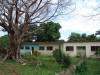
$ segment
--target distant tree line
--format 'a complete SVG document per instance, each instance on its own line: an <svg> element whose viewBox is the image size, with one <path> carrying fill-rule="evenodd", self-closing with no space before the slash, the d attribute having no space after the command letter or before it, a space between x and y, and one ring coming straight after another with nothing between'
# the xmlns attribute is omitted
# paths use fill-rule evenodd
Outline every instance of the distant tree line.
<svg viewBox="0 0 100 75"><path fill-rule="evenodd" d="M68 41L87 41L100 40L100 37L97 37L95 34L87 35L85 33L81 34L73 32L72 32L68 39Z"/></svg>

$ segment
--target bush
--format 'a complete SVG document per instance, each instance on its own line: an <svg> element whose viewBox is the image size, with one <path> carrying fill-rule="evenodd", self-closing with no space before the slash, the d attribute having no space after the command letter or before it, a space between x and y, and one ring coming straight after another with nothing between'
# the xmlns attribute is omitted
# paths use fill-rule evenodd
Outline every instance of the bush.
<svg viewBox="0 0 100 75"><path fill-rule="evenodd" d="M69 67L71 63L70 57L65 55L64 53L62 59L63 67Z"/></svg>
<svg viewBox="0 0 100 75"><path fill-rule="evenodd" d="M95 54L96 56L100 56L100 49L96 50Z"/></svg>
<svg viewBox="0 0 100 75"><path fill-rule="evenodd" d="M87 70L87 65L85 60L79 65L81 66L77 66L76 69L76 73L85 73Z"/></svg>
<svg viewBox="0 0 100 75"><path fill-rule="evenodd" d="M61 64L62 61L61 52L59 52L59 49L55 49L53 52L53 55L57 62L57 63Z"/></svg>
<svg viewBox="0 0 100 75"><path fill-rule="evenodd" d="M40 54L40 52L39 51L35 51L33 52L35 56L39 56Z"/></svg>
<svg viewBox="0 0 100 75"><path fill-rule="evenodd" d="M53 55L56 60L56 61L58 64L62 64L64 66L62 67L67 67L71 64L70 57L65 55L66 54L62 53L60 49L56 49L53 51Z"/></svg>

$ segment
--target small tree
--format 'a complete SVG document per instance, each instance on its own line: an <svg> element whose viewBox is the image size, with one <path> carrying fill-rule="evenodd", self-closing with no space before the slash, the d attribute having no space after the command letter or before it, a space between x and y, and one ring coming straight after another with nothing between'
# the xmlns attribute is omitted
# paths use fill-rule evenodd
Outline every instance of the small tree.
<svg viewBox="0 0 100 75"><path fill-rule="evenodd" d="M82 75L80 74L84 75L85 72L86 74L88 69L86 60L84 59L82 63L78 66L76 68L76 74L79 73L77 74Z"/></svg>
<svg viewBox="0 0 100 75"><path fill-rule="evenodd" d="M71 63L70 57L65 55L61 50L61 46L59 44L59 49L56 49L53 53L53 55L56 60L58 64L62 64L64 68L65 67L68 67Z"/></svg>
<svg viewBox="0 0 100 75"><path fill-rule="evenodd" d="M59 64L62 64L62 54L61 49L59 44L59 49L55 49L53 52L53 55L56 60Z"/></svg>

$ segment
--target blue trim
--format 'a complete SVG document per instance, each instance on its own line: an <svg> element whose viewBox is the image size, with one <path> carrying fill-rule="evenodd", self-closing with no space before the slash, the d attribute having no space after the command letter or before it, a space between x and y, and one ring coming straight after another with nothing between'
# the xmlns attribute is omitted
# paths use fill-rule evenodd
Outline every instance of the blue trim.
<svg viewBox="0 0 100 75"><path fill-rule="evenodd" d="M20 52L23 53L30 53L32 51L32 47L34 47L34 50L39 50L39 45L37 44L24 44L23 47L23 49L20 49ZM28 49L24 48L27 46L30 48Z"/></svg>

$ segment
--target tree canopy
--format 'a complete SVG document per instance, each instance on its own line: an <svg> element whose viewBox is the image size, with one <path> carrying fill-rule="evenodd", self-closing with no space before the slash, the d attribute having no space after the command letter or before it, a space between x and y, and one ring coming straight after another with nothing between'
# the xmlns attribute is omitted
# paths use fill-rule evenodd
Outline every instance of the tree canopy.
<svg viewBox="0 0 100 75"><path fill-rule="evenodd" d="M41 40L41 42L50 41L48 42L52 41L56 41L59 40L60 36L60 34L59 30L61 27L59 23L50 22L44 23L39 26L43 26L43 30L41 30L39 31L39 35L37 35L37 37L36 41L40 42Z"/></svg>
<svg viewBox="0 0 100 75"><path fill-rule="evenodd" d="M86 33L81 34L72 32L70 36L69 37L68 41L91 41L96 40L100 40L100 38L96 37L97 36L93 34L89 35L84 34Z"/></svg>
<svg viewBox="0 0 100 75"><path fill-rule="evenodd" d="M95 34L98 35L100 35L100 29L98 30L97 30Z"/></svg>

